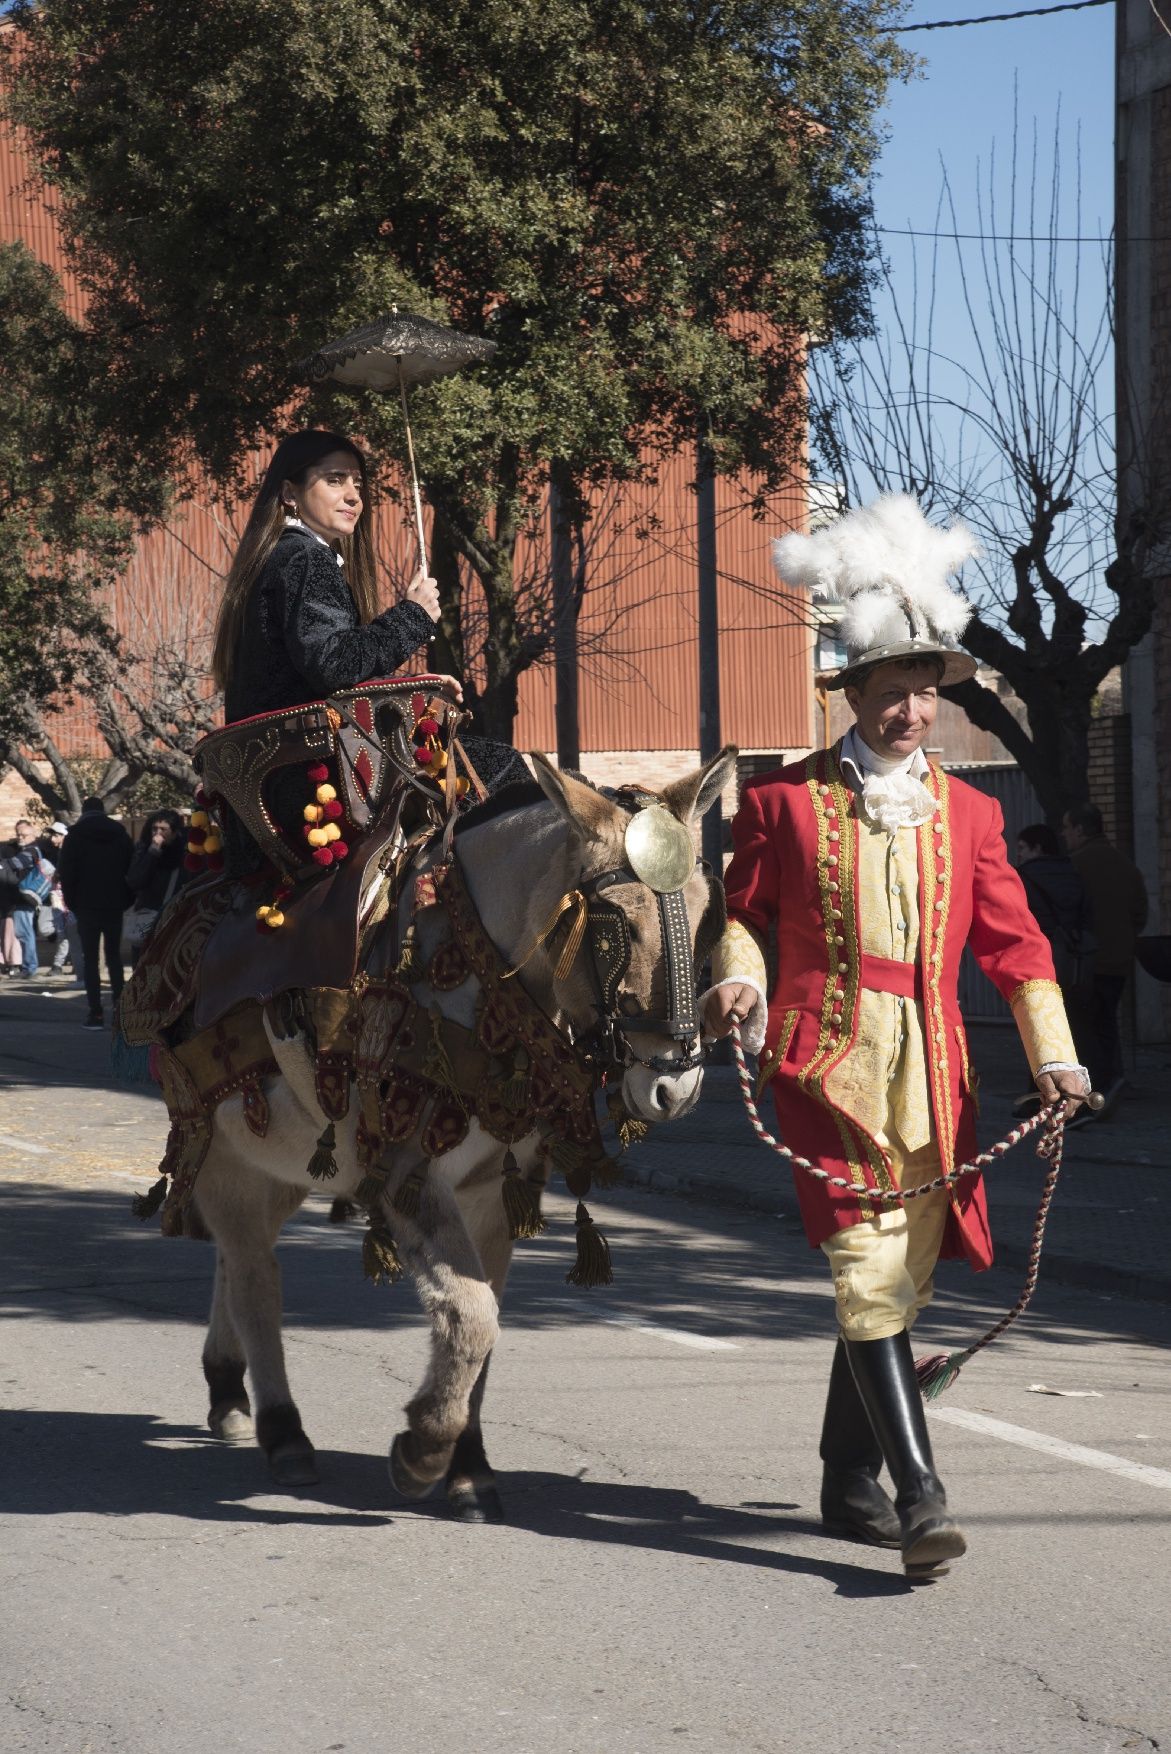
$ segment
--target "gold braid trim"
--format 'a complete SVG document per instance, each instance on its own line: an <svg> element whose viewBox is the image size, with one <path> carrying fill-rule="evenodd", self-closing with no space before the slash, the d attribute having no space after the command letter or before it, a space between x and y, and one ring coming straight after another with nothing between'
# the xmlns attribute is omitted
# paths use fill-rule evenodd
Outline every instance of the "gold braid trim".
<svg viewBox="0 0 1171 1754"><path fill-rule="evenodd" d="M860 943L855 892L857 826L853 818L851 797L834 755L813 754L806 760L805 780L818 828L818 872L827 955L827 973L824 985L817 1046L811 1058L798 1074L798 1084L832 1115L839 1132L852 1183L861 1190L867 1186L859 1146L879 1186L888 1190L892 1184L884 1159L862 1130L847 1120L825 1094L825 1077L849 1053L861 979ZM838 1009L843 1021L835 1036L832 1013ZM873 1215L869 1201L858 1201L864 1217ZM848 964L844 974L837 969L840 960ZM835 1002L834 993L840 986L843 999ZM828 837L835 831L839 837L835 842Z"/></svg>
<svg viewBox="0 0 1171 1754"><path fill-rule="evenodd" d="M767 1086L782 1064L796 1028L799 1013L795 1008L785 1014L777 1044L773 1051L761 1061L756 1082L756 1096L758 1100Z"/></svg>
<svg viewBox="0 0 1171 1754"><path fill-rule="evenodd" d="M942 1169L947 1173L954 1167L955 1133L951 1099L951 1081L941 987L942 958L949 920L954 873L949 784L945 773L931 764L927 784L939 803L938 814L919 827L922 902L920 950L924 981L924 1020L927 1031L927 1053Z"/></svg>

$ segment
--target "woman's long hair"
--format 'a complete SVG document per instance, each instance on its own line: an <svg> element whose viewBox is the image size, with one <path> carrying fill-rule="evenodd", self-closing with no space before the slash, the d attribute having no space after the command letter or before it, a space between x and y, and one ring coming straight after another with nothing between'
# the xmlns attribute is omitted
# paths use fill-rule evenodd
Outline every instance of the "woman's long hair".
<svg viewBox="0 0 1171 1754"><path fill-rule="evenodd" d="M249 591L273 550L285 526L286 513L280 494L286 480L302 487L309 470L333 451L346 451L359 462L363 508L352 533L339 539L346 577L362 624L370 622L378 612L374 555L373 520L366 459L352 440L325 430L309 429L290 435L279 444L266 471L226 581L216 627L212 664L216 685L226 693L237 654Z"/></svg>

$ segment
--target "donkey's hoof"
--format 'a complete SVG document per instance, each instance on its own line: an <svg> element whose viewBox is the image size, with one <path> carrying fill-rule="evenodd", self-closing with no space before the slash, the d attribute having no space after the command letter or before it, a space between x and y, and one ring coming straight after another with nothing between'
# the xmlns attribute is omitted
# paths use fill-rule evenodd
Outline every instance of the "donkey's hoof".
<svg viewBox="0 0 1171 1754"><path fill-rule="evenodd" d="M321 1477L317 1469L314 1449L308 1438L302 1434L275 1446L268 1453L269 1469L276 1484L290 1488L318 1484Z"/></svg>
<svg viewBox="0 0 1171 1754"><path fill-rule="evenodd" d="M504 1521L504 1507L493 1481L487 1480L477 1481L467 1477L460 1477L448 1482L446 1492L450 1512L455 1519L466 1524L500 1523Z"/></svg>
<svg viewBox="0 0 1171 1754"><path fill-rule="evenodd" d="M208 1414L208 1425L212 1436L221 1441L232 1444L246 1444L255 1440L255 1427L249 1412L238 1407L230 1407L222 1410L214 1409Z"/></svg>
<svg viewBox="0 0 1171 1754"><path fill-rule="evenodd" d="M396 1491L406 1498L417 1501L426 1498L433 1490L439 1478L425 1479L414 1472L406 1458L406 1451L410 1436L409 1430L397 1434L390 1448L388 1460L390 1479Z"/></svg>

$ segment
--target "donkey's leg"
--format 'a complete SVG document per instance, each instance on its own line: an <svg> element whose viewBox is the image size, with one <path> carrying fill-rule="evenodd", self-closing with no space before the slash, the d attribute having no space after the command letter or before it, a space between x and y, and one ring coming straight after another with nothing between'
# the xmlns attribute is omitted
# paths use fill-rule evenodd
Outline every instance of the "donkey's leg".
<svg viewBox="0 0 1171 1754"><path fill-rule="evenodd" d="M246 1443L255 1437L250 1404L244 1380L246 1362L243 1345L231 1316L227 1290L227 1271L221 1251L216 1244L216 1267L210 1319L202 1357L203 1369L209 1392L208 1426L213 1435L228 1442Z"/></svg>
<svg viewBox="0 0 1171 1754"><path fill-rule="evenodd" d="M229 1383L241 1349L247 1362L256 1408L256 1435L277 1481L285 1485L313 1484L318 1479L312 1445L305 1434L289 1388L281 1336L281 1283L274 1245L283 1223L303 1203L304 1189L271 1180L220 1145L200 1171L196 1197L199 1212L215 1238L219 1253L216 1288L204 1365L213 1400L221 1384ZM228 1338L222 1318L217 1325L217 1305L227 1319ZM212 1368L223 1372L215 1383L209 1370L209 1354Z"/></svg>
<svg viewBox="0 0 1171 1754"><path fill-rule="evenodd" d="M503 1521L503 1508L483 1439L481 1415L491 1355L485 1360L470 1396L468 1420L456 1443L445 1484L450 1509L459 1520L471 1523ZM467 1179L458 1189L459 1206L499 1305L502 1299L514 1248L501 1195L500 1163L495 1162Z"/></svg>
<svg viewBox="0 0 1171 1754"><path fill-rule="evenodd" d="M422 1189L418 1216L409 1220L386 1202L384 1212L406 1266L413 1277L432 1328L432 1354L426 1379L405 1410L410 1427L396 1436L389 1455L392 1484L407 1497L422 1498L446 1474L457 1441L468 1423L470 1398L498 1334L498 1303L462 1218L453 1192L433 1167Z"/></svg>

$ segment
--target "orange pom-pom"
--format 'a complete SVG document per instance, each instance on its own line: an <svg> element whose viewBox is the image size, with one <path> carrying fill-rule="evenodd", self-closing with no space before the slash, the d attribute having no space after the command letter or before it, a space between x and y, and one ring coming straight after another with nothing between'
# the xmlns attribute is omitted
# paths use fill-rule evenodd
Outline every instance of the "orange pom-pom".
<svg viewBox="0 0 1171 1754"><path fill-rule="evenodd" d="M325 804L335 799L337 795L336 790L332 784L320 784L316 790L316 799L319 804Z"/></svg>
<svg viewBox="0 0 1171 1754"><path fill-rule="evenodd" d="M325 829L321 827L309 829L306 837L310 846L316 849L324 847L329 837Z"/></svg>
<svg viewBox="0 0 1171 1754"><path fill-rule="evenodd" d="M331 822L324 825L322 832L326 839L326 845L340 838L340 830L335 822Z"/></svg>
<svg viewBox="0 0 1171 1754"><path fill-rule="evenodd" d="M311 825L317 824L322 820L323 812L319 806L314 804L309 804L304 807L303 812L303 817L305 822Z"/></svg>

